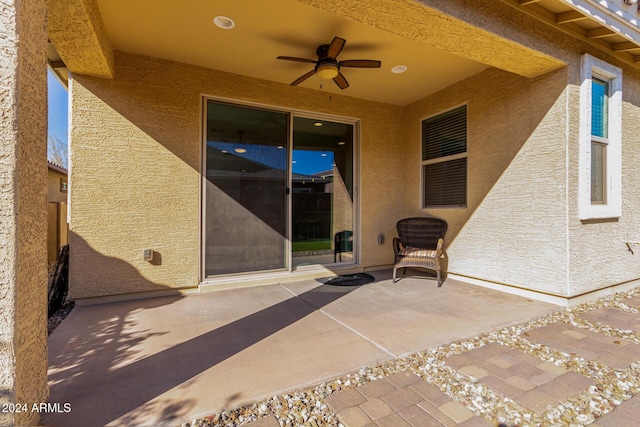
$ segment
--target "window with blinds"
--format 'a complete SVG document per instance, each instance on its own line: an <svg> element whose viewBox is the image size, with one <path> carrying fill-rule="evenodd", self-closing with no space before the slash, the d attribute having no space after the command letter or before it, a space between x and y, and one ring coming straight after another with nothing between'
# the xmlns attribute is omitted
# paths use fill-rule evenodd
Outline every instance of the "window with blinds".
<svg viewBox="0 0 640 427"><path fill-rule="evenodd" d="M622 69L588 54L583 54L581 58L580 73L580 93L579 110L578 215L581 220L612 218L619 218L622 214L622 113L623 79Z"/></svg>
<svg viewBox="0 0 640 427"><path fill-rule="evenodd" d="M592 137L591 152L591 200L592 204L602 204L606 203L606 154L608 142L608 106L609 82L599 78L593 77L592 82L591 123L591 133Z"/></svg>
<svg viewBox="0 0 640 427"><path fill-rule="evenodd" d="M465 105L436 116L426 119L422 123L422 154L423 208L438 207L466 207L467 201L467 106Z"/></svg>

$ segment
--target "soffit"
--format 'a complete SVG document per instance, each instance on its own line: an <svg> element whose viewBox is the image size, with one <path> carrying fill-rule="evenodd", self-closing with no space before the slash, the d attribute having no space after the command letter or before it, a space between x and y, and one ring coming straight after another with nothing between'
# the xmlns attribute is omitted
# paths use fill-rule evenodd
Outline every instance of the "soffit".
<svg viewBox="0 0 640 427"><path fill-rule="evenodd" d="M623 0L605 1L577 0L501 0L525 13L538 19L566 33L616 57L629 64L640 67L640 34L638 5L627 5Z"/></svg>
<svg viewBox="0 0 640 427"><path fill-rule="evenodd" d="M486 69L487 65L457 56L429 45L378 29L374 26L356 22L292 0L265 1L261 0L190 0L188 8L184 3L171 0L97 0L107 35L114 50L180 62L281 83L290 83L313 68L313 64L276 60L278 55L316 59L315 50L319 45L329 43L335 35L347 39L346 45L337 59L373 59L383 61L380 69L342 68L342 72L351 85L342 91L332 82L320 80L319 76L313 76L298 86L398 105L406 105ZM216 15L228 16L236 22L235 28L228 30L217 28L212 21ZM392 74L391 68L398 65L408 66L408 71L402 74Z"/></svg>

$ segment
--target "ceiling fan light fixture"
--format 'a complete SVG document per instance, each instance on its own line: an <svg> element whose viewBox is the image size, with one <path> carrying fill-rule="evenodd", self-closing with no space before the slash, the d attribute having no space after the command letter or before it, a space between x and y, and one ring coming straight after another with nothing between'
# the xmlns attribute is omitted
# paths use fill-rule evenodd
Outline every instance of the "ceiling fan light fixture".
<svg viewBox="0 0 640 427"><path fill-rule="evenodd" d="M218 16L214 17L213 21L216 26L222 29L231 29L235 27L235 22L231 18L224 16L219 15L221 16Z"/></svg>
<svg viewBox="0 0 640 427"><path fill-rule="evenodd" d="M333 64L324 64L317 67L316 71L320 78L324 80L329 80L335 78L338 74L339 72L337 67Z"/></svg>

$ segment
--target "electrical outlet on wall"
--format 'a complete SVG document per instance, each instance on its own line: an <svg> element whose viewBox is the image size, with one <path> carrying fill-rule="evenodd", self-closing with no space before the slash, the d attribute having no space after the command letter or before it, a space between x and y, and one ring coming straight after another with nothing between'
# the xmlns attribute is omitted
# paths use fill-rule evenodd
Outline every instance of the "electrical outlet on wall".
<svg viewBox="0 0 640 427"><path fill-rule="evenodd" d="M152 249L145 249L143 252L143 259L146 261L150 262L153 260L154 252Z"/></svg>

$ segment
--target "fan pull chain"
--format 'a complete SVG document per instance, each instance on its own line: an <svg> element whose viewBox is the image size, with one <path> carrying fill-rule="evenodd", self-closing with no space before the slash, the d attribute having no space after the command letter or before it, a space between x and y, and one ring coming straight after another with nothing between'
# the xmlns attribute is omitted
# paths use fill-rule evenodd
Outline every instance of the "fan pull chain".
<svg viewBox="0 0 640 427"><path fill-rule="evenodd" d="M331 81L329 81L329 99L331 102L332 98L332 88ZM321 91L323 88L323 82L321 79L320 86Z"/></svg>

